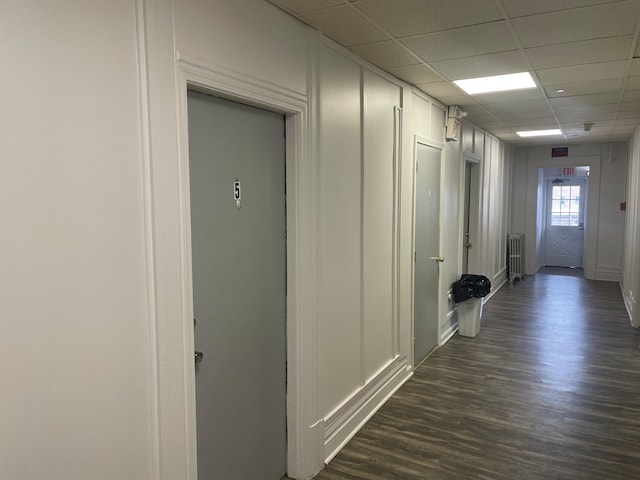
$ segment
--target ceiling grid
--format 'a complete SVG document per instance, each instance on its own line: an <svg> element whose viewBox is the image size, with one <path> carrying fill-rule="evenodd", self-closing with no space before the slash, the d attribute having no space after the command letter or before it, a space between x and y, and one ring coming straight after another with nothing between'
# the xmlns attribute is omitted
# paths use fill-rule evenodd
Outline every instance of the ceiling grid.
<svg viewBox="0 0 640 480"><path fill-rule="evenodd" d="M566 144L625 142L640 122L640 0L283 0L268 0L375 65L409 83L447 105L460 105L469 112L468 119L511 145L548 144L549 138L520 138L515 131L558 128L564 132ZM465 94L453 81L469 78L515 73L529 71L538 85L536 89L474 95ZM590 131L583 129L584 123L594 123Z"/></svg>

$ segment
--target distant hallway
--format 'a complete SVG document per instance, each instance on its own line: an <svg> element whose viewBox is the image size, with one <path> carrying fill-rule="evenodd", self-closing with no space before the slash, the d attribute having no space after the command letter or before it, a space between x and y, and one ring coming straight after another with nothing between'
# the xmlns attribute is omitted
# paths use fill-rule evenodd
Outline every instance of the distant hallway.
<svg viewBox="0 0 640 480"><path fill-rule="evenodd" d="M485 305L480 334L474 338L454 337L421 365L411 380L402 387L318 476L317 480L462 479L506 480L531 479L589 479L626 480L640 477L640 330L631 328L617 282L586 281L579 271L564 269L546 269L541 273L504 287Z"/></svg>

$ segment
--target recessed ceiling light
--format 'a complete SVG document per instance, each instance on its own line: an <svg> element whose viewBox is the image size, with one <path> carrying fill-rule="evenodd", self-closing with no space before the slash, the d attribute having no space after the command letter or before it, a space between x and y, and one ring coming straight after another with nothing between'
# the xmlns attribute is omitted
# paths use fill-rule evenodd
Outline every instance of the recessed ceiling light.
<svg viewBox="0 0 640 480"><path fill-rule="evenodd" d="M534 80L528 72L521 72L521 73L475 78L460 80L455 80L454 83L467 93L471 95L483 93L487 93L514 90L532 88L536 87Z"/></svg>
<svg viewBox="0 0 640 480"><path fill-rule="evenodd" d="M561 89L556 89L555 92L558 93L564 93L565 91L565 89L559 88Z"/></svg>
<svg viewBox="0 0 640 480"><path fill-rule="evenodd" d="M523 131L517 131L516 133L521 137L526 137L545 136L562 135L562 131L559 129L550 129L549 130L545 130Z"/></svg>

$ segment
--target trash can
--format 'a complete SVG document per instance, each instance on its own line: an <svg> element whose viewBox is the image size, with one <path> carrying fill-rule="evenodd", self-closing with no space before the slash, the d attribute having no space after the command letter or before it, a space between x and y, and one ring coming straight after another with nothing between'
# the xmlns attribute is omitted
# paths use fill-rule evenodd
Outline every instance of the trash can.
<svg viewBox="0 0 640 480"><path fill-rule="evenodd" d="M482 312L482 298L489 294L491 287L491 282L486 276L466 274L452 285L453 294L453 298L457 305L458 309L459 334L462 336L474 337L479 334Z"/></svg>
<svg viewBox="0 0 640 480"><path fill-rule="evenodd" d="M469 337L474 337L478 335L480 330L481 317L482 313L482 304L483 302L482 298L472 298L458 304L459 335Z"/></svg>

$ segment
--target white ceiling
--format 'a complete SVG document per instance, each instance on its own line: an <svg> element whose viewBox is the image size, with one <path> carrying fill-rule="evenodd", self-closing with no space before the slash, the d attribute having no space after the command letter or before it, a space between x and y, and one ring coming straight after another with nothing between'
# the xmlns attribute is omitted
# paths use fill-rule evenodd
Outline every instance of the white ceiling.
<svg viewBox="0 0 640 480"><path fill-rule="evenodd" d="M561 143L565 144L625 142L640 123L640 0L268 0L375 65L404 80L447 105L460 105L469 111L469 120L511 144L522 145ZM530 71L538 85L538 89L470 96L461 91L452 80L517 72ZM521 139L515 132L524 129L530 130L561 128L566 138ZM583 123L594 123L592 130L586 133Z"/></svg>

